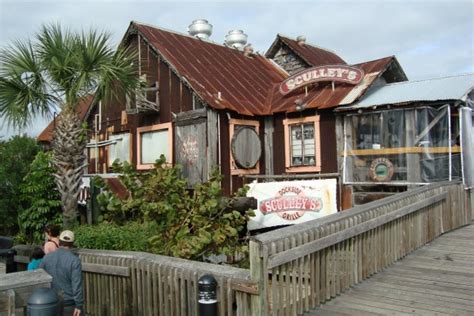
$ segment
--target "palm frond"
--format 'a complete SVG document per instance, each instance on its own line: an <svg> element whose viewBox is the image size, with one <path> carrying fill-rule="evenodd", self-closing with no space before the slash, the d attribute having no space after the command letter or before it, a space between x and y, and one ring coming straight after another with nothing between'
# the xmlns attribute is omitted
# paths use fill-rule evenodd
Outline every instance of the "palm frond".
<svg viewBox="0 0 474 316"><path fill-rule="evenodd" d="M41 30L37 35L37 41L35 47L42 64L46 69L53 85L58 89L64 92L71 90L74 79L77 75L77 68L75 59L76 37L72 32L67 29L63 31L59 24L50 24L48 25L44 25Z"/></svg>
<svg viewBox="0 0 474 316"><path fill-rule="evenodd" d="M13 45L0 51L0 116L5 118L8 126L15 127L24 127L28 125L34 117L40 116L45 117L50 117L52 105L58 101L53 95L49 93L44 71L35 54L31 42L16 41Z"/></svg>

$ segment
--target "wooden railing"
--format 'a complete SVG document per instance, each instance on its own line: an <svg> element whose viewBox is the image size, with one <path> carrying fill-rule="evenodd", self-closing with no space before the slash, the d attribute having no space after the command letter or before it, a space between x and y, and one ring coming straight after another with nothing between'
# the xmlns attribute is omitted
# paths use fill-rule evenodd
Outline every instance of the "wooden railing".
<svg viewBox="0 0 474 316"><path fill-rule="evenodd" d="M10 316L15 315L19 316L26 315L26 309L28 298L36 288L51 288L52 277L43 270L39 269L34 271L28 271L5 274L0 275L0 315Z"/></svg>
<svg viewBox="0 0 474 316"><path fill-rule="evenodd" d="M205 274L212 274L217 280L218 315L251 315L250 304L250 295L259 293L255 283L250 280L250 274L248 270L187 260L137 252L128 252L93 250L78 250L83 265L86 312L93 315L198 315L198 279Z"/></svg>
<svg viewBox="0 0 474 316"><path fill-rule="evenodd" d="M259 295L252 297L252 315L296 315L301 314L328 300L379 271L445 232L467 224L471 221L471 212L467 195L461 183L448 182L430 185L363 205L317 220L285 228L255 236L250 243L251 278L258 284Z"/></svg>
<svg viewBox="0 0 474 316"><path fill-rule="evenodd" d="M198 315L198 279L205 274L212 274L217 280L218 315L246 316L251 315L299 315L328 300L379 271L445 232L467 224L471 221L472 193L466 192L461 183L450 182L430 185L389 197L320 219L255 236L250 241L250 270L242 269L144 253L82 249L78 251L83 268L86 313L94 315ZM26 262L27 250L15 257L17 262Z"/></svg>

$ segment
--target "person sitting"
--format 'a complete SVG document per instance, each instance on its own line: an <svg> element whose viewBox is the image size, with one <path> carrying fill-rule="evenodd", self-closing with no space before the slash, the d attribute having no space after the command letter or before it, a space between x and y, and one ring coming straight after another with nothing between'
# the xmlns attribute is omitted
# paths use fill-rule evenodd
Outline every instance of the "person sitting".
<svg viewBox="0 0 474 316"><path fill-rule="evenodd" d="M64 295L63 308L63 316L79 316L83 314L83 304L84 300L83 295L83 283L81 262L78 256L74 254L71 250L73 248L75 239L73 231L65 230L59 235L59 249L46 255L40 265L46 272L52 276L52 288L58 291L62 291Z"/></svg>
<svg viewBox="0 0 474 316"><path fill-rule="evenodd" d="M43 250L39 247L35 247L32 252L32 260L28 265L27 269L28 271L38 269L39 266L42 261L45 254Z"/></svg>
<svg viewBox="0 0 474 316"><path fill-rule="evenodd" d="M44 230L46 237L46 241L44 245L44 250L45 254L55 251L59 248L59 241L58 237L60 233L60 228L58 225L52 224L47 224Z"/></svg>

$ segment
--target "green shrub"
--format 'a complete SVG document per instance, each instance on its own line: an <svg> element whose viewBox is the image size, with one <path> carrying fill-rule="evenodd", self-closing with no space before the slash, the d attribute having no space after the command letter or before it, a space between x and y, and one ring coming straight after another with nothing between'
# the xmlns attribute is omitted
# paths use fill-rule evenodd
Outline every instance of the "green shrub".
<svg viewBox="0 0 474 316"><path fill-rule="evenodd" d="M115 165L116 171L121 174L120 179L130 193L129 198L122 200L110 191L105 184L95 180L104 190L98 197L98 202L101 207L102 217L105 221L123 225L129 221L149 223L155 223L156 230L150 240L150 249L152 253L195 260L201 260L205 257L216 254L234 255L235 253L244 254L248 253L246 223L250 216L254 215L252 210L242 214L231 207L233 200L222 196L221 187L222 176L215 170L208 182L195 185L192 191L188 190L186 180L182 178L179 166L165 166L165 160L163 155L156 163L154 168L144 172L136 172L130 164ZM238 194L245 194L244 190Z"/></svg>
<svg viewBox="0 0 474 316"><path fill-rule="evenodd" d="M148 239L153 236L156 230L156 226L152 223L143 223L131 222L124 226L121 226L116 224L104 222L96 225L83 225L79 226L74 229L76 240L75 245L81 248L113 250L134 251L149 251L149 246Z"/></svg>
<svg viewBox="0 0 474 316"><path fill-rule="evenodd" d="M28 207L19 212L18 221L21 232L25 241L30 244L42 244L44 240L44 227L48 224L56 224L60 225L62 222L61 197L56 185L54 177L54 169L52 166L52 152L38 152L34 160L31 164L29 173L24 178L20 188L22 195L22 199Z"/></svg>

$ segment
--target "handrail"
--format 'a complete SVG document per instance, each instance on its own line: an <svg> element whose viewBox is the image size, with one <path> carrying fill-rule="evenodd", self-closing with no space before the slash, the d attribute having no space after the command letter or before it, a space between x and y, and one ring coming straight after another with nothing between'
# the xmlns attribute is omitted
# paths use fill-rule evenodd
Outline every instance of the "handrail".
<svg viewBox="0 0 474 316"><path fill-rule="evenodd" d="M356 206L348 210L329 215L322 218L313 220L296 225L286 227L251 237L251 239L264 245L277 240L282 240L296 234L294 232L303 233L328 224L339 221L374 210L384 205L396 202L400 200L408 198L427 191L442 187L448 184L452 185L455 184L461 184L461 181L446 181L424 186L419 188L383 198L366 204Z"/></svg>

